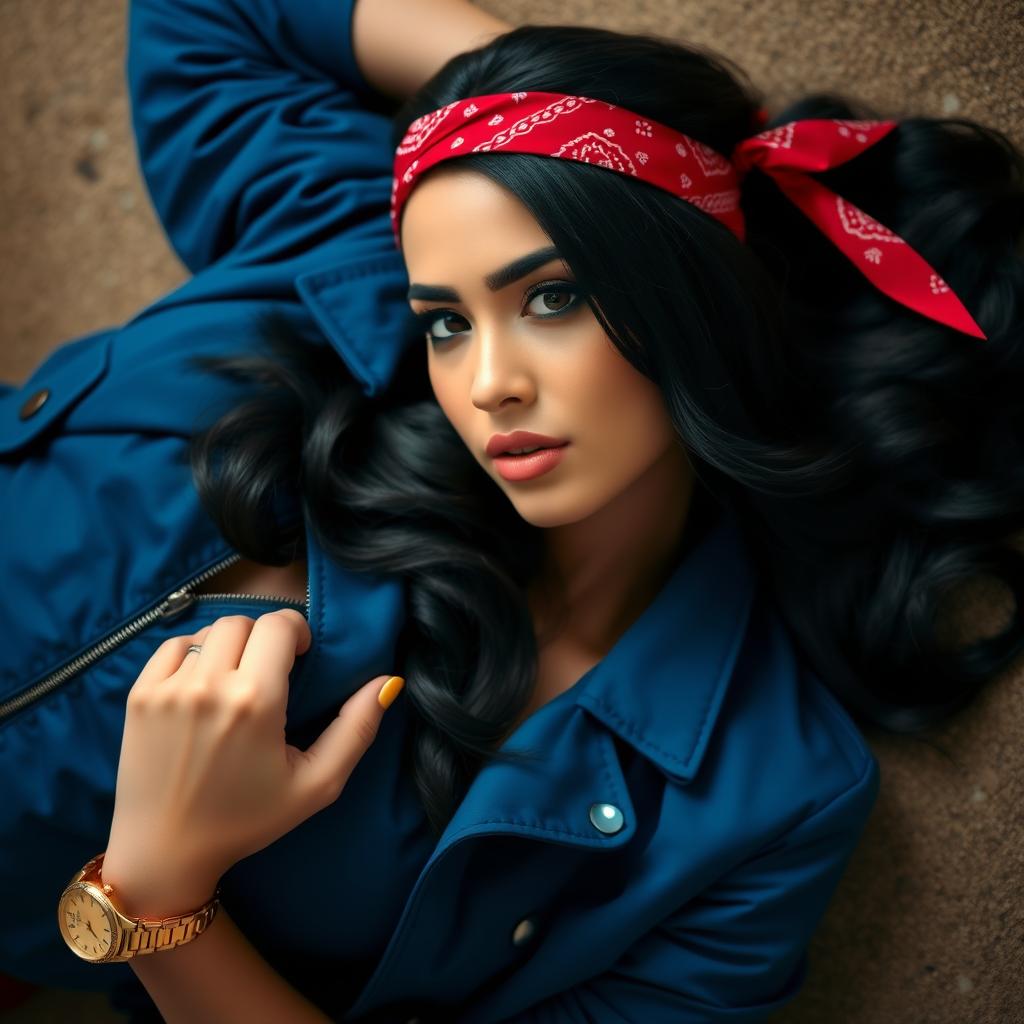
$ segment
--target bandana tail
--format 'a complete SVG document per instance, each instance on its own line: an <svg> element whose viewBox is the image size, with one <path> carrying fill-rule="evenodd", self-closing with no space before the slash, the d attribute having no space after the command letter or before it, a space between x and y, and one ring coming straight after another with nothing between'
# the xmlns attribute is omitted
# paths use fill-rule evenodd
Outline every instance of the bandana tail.
<svg viewBox="0 0 1024 1024"><path fill-rule="evenodd" d="M897 302L928 318L978 339L987 340L987 336L946 282L905 240L817 181L798 171L769 171L784 193L833 243L876 288Z"/></svg>

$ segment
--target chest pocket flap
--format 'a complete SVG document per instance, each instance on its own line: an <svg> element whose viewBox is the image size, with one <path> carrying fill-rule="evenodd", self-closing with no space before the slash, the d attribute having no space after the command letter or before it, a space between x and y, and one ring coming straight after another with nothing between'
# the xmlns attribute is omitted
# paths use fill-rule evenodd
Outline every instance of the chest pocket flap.
<svg viewBox="0 0 1024 1024"><path fill-rule="evenodd" d="M0 455L10 455L33 441L64 416L90 391L105 374L108 367L112 333L108 328L59 346L41 363L23 385L0 392Z"/></svg>

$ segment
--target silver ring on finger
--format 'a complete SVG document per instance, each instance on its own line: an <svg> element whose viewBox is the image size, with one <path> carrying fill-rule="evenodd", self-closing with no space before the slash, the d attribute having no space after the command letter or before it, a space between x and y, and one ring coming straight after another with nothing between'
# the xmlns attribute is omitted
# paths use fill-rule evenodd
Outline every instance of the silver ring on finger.
<svg viewBox="0 0 1024 1024"><path fill-rule="evenodd" d="M186 651L186 656L191 653L200 653L202 649L202 644L190 644Z"/></svg>

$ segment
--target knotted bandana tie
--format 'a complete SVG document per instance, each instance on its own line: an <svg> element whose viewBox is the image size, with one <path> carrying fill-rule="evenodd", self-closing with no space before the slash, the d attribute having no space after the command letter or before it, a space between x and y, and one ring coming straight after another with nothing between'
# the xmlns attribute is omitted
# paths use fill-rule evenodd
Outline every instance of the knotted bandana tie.
<svg viewBox="0 0 1024 1024"><path fill-rule="evenodd" d="M783 193L819 228L878 290L917 313L976 338L988 339L947 283L904 239L808 175L839 166L873 146L898 126L895 120L810 119L793 121L745 139L735 147L730 159L691 137L611 103L586 97L544 92L515 92L476 96L456 101L414 120L395 153L390 218L398 247L401 210L419 175L441 161L469 153L514 152L574 160L638 178L686 200L727 226L741 241L745 241L745 220L739 203L742 178L754 167L771 176Z"/></svg>

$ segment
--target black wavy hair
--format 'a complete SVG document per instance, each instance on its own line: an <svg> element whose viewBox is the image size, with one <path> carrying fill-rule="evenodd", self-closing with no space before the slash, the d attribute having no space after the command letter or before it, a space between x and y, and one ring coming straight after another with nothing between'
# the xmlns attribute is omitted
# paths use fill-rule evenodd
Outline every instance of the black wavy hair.
<svg viewBox="0 0 1024 1024"><path fill-rule="evenodd" d="M898 732L917 732L963 706L1024 648L1024 558L1008 541L1024 524L1024 258L1024 157L1002 132L965 119L906 117L882 142L818 179L905 238L948 282L989 336L981 342L914 313L875 289L764 175L752 171L742 187L748 243L691 204L650 185L590 165L512 153L463 155L457 160L518 196L557 246L610 338L630 363L657 384L703 489L736 511L757 562L804 657L858 720ZM333 351L271 321L266 330L267 355L207 359L207 367L261 384L256 394L194 439L192 459L199 494L227 537L244 555L276 565L295 558L303 540L300 526L273 526L266 507L283 490L296 494L327 553L354 570L401 574L407 581L408 618L398 651L415 722L405 754L428 821L439 836L469 784L530 700L537 668L537 644L523 589L540 562L540 531L524 522L458 438L429 391L424 346L410 346L388 392L369 401ZM396 146L414 119L459 98L506 91L563 91L613 102L701 140L724 155L751 133L763 98L734 64L706 49L655 36L568 25L523 25L452 59L400 108L393 124ZM1003 631L955 647L945 642L939 614L961 583L994 576L1013 592L1014 606ZM801 118L873 119L885 116L854 100L830 93L810 95L779 112L766 127Z"/></svg>

